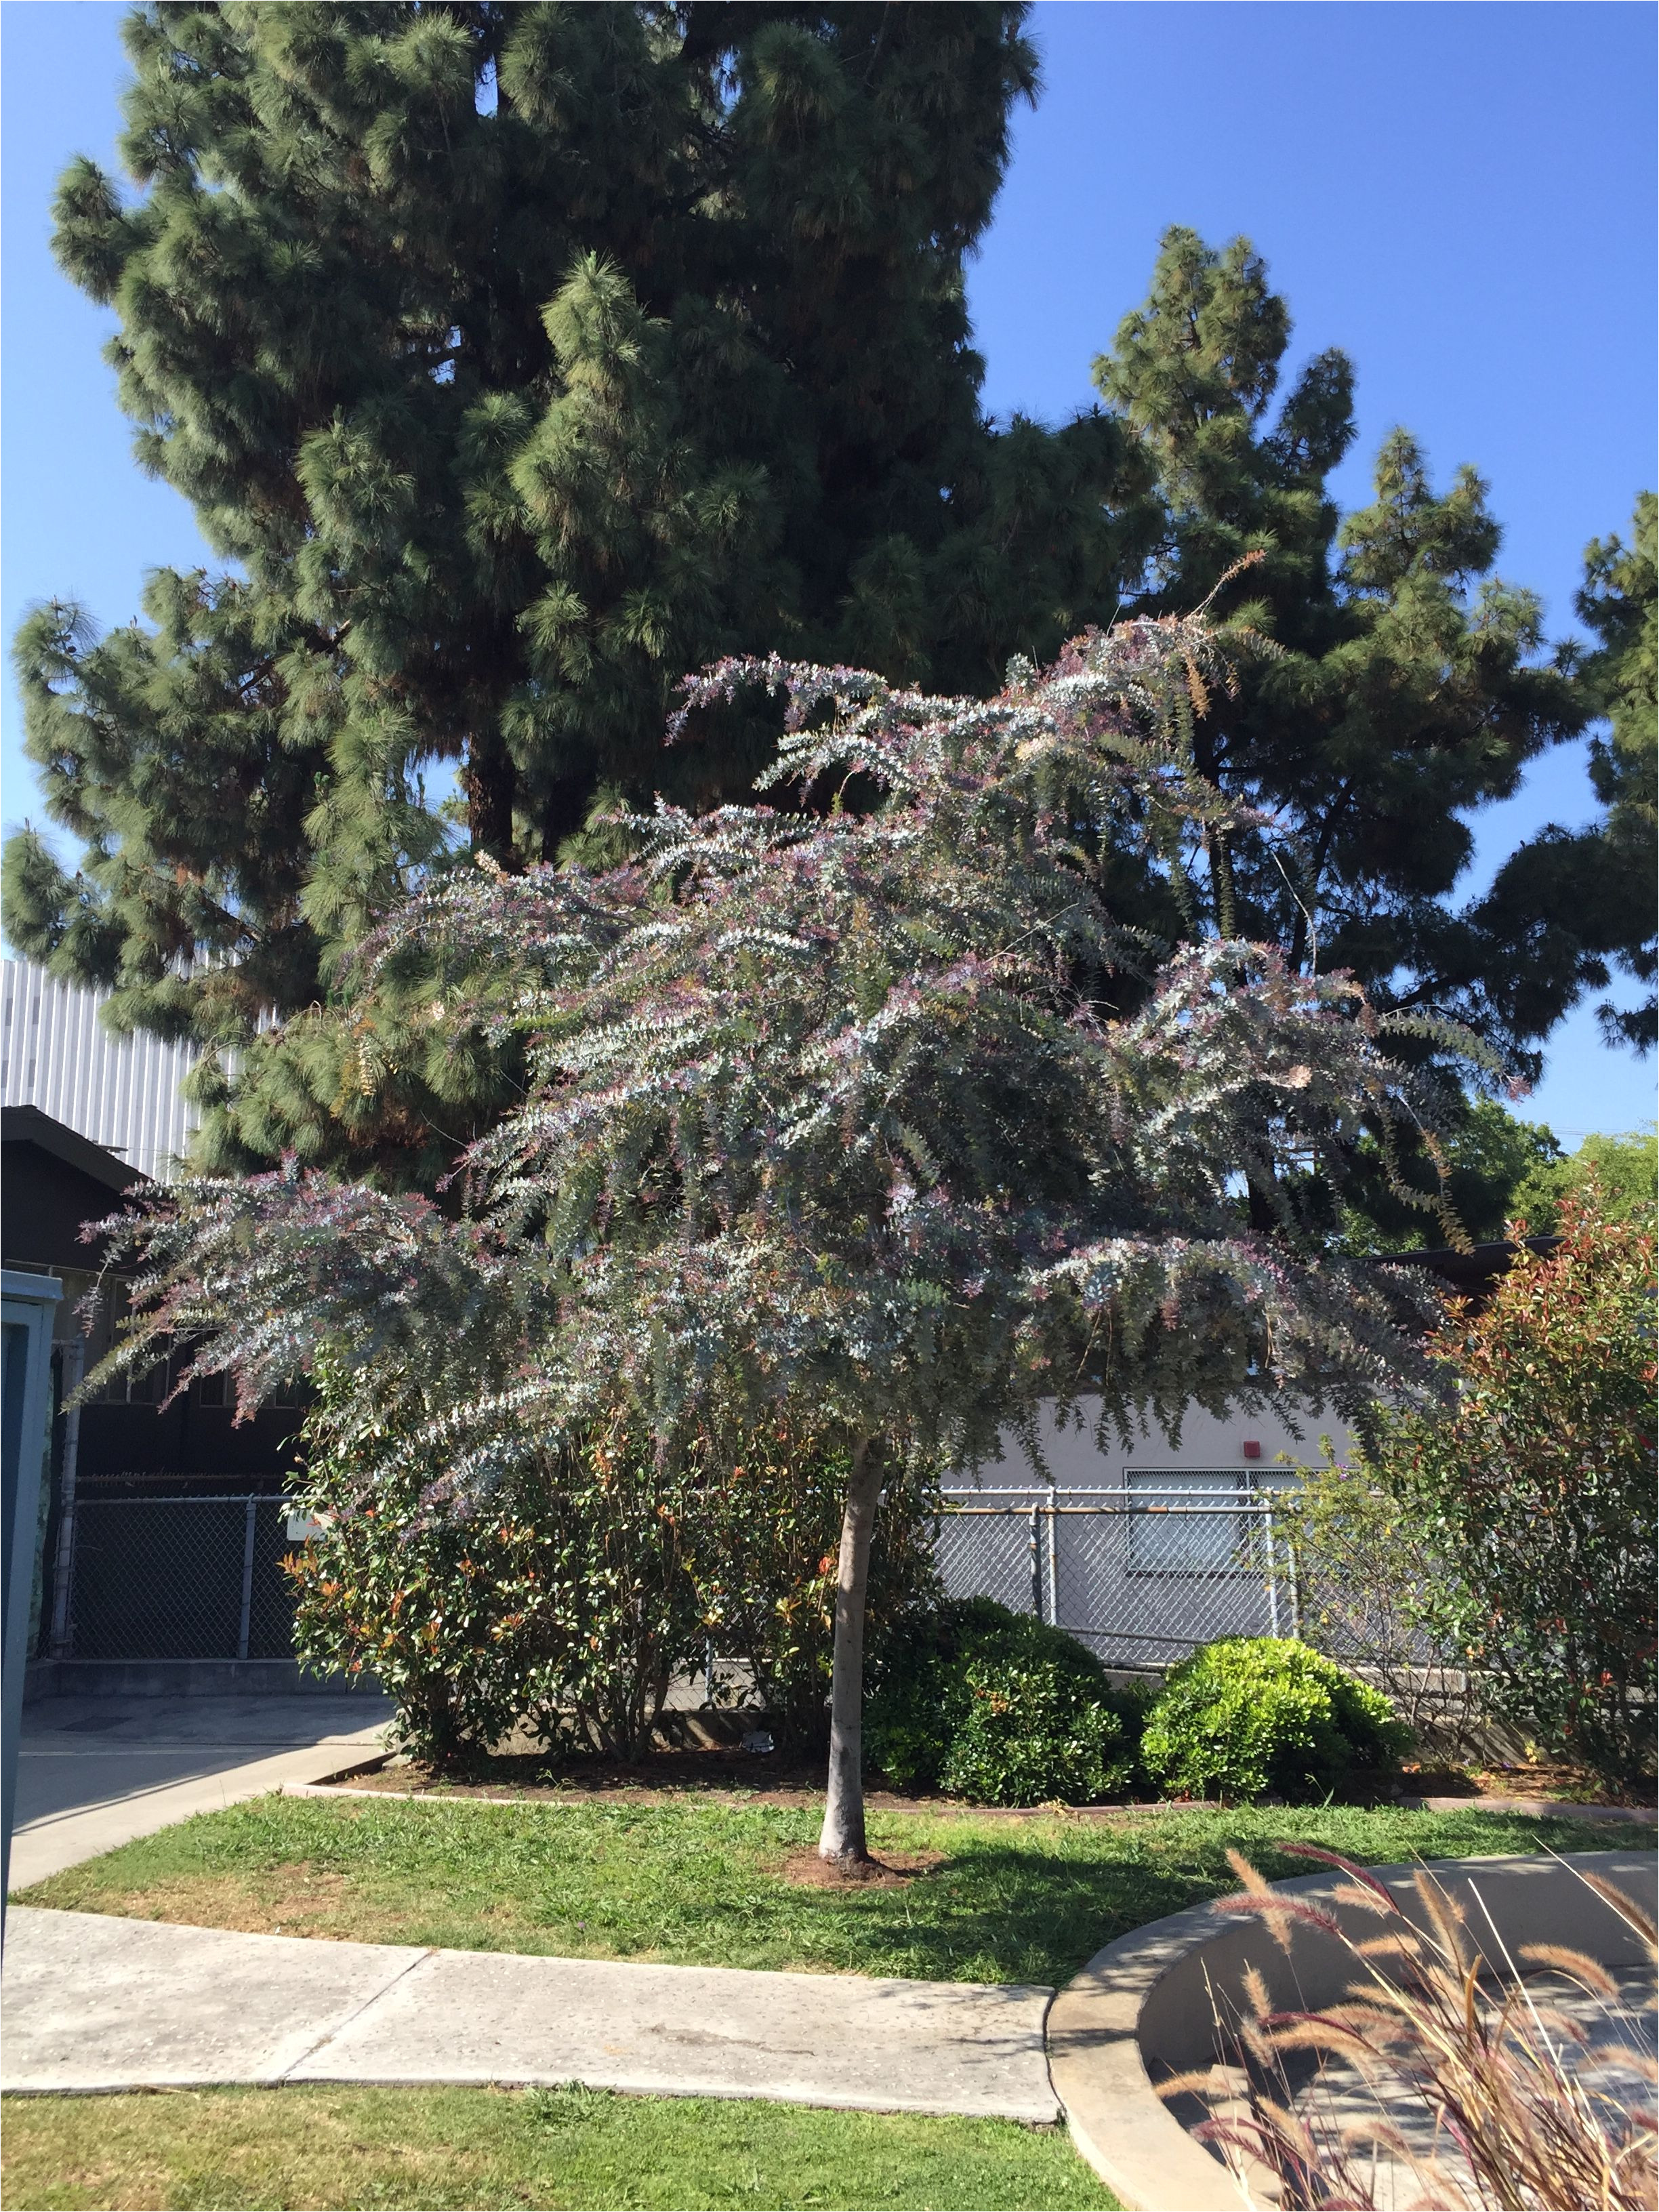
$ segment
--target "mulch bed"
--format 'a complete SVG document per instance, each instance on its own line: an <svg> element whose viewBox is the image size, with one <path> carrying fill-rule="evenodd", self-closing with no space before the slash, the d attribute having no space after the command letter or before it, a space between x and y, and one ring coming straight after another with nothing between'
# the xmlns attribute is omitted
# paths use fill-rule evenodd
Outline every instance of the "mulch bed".
<svg viewBox="0 0 1659 2212"><path fill-rule="evenodd" d="M518 1802L654 1803L694 1792L717 1801L793 1808L822 1806L826 1778L823 1765L781 1754L753 1754L726 1746L662 1751L634 1764L593 1759L554 1764L540 1754L500 1754L453 1772L438 1772L408 1760L366 1762L332 1778L326 1793ZM1355 1777L1351 1802L1448 1810L1466 1802L1471 1809L1569 1816L1582 1812L1613 1818L1644 1817L1639 1801L1617 1799L1574 1770L1542 1765L1486 1771L1408 1768L1398 1776ZM1112 1821L1177 1812L1225 1809L1212 1800L1126 1801L1085 1807L1048 1803L1029 1808L975 1806L937 1793L912 1796L872 1785L865 1793L869 1808L901 1813L969 1812L977 1819L1022 1820L1055 1816ZM909 1879L915 1869L900 1869L895 1879ZM297 1794L309 1794L318 1785L301 1785ZM889 1854L896 1869L902 1854Z"/></svg>
<svg viewBox="0 0 1659 2212"><path fill-rule="evenodd" d="M1404 1787L1408 1792L1442 1798L1486 1799L1505 1796L1553 1801L1588 1807L1652 1808L1653 1795L1610 1790L1587 1771L1563 1763L1540 1760L1525 1765L1497 1765L1482 1769L1437 1768L1410 1764L1401 1771Z"/></svg>
<svg viewBox="0 0 1659 2212"><path fill-rule="evenodd" d="M629 1764L594 1759L556 1765L536 1755L501 1754L457 1773L439 1773L415 1762L380 1762L343 1771L334 1785L355 1794L534 1802L651 1803L691 1792L705 1792L715 1799L784 1808L821 1807L827 1780L823 1765L772 1754L750 1754L723 1748L656 1753L649 1760ZM939 1794L913 1796L868 1786L865 1801L871 1808L913 1813L971 1811L976 1818L1027 1820L1061 1814L1084 1818L1110 1819L1172 1808L1167 1802L1073 1807L1052 1804L1029 1809L973 1806ZM1183 1809L1209 1809L1197 1801L1186 1801Z"/></svg>

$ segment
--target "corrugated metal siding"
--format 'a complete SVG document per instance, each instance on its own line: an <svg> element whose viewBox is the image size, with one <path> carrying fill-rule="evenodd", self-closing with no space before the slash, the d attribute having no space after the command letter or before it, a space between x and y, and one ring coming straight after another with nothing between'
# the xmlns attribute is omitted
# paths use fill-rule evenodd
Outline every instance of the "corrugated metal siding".
<svg viewBox="0 0 1659 2212"><path fill-rule="evenodd" d="M9 959L0 962L0 1095L7 1105L33 1105L160 1180L171 1179L199 1117L179 1095L179 1083L198 1056L197 1048L141 1035L121 1040L106 1030L98 1014L108 994L64 985L28 962Z"/></svg>

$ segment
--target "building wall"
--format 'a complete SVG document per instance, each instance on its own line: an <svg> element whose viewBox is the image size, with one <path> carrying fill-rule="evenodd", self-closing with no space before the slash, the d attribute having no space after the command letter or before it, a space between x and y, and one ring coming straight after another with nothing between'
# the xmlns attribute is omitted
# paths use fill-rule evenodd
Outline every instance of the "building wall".
<svg viewBox="0 0 1659 2212"><path fill-rule="evenodd" d="M1126 1447L1115 1436L1103 1449L1094 1441L1099 1401L1082 1401L1083 1422L1061 1428L1052 1404L1043 1407L1038 1431L1047 1474L1040 1474L1027 1452L1011 1435L1005 1437L1002 1458L977 1470L982 1485L1042 1483L1049 1475L1059 1487L1119 1487L1131 1474L1144 1480L1150 1474L1237 1469L1242 1480L1249 1474L1269 1476L1273 1469L1320 1464L1322 1438L1328 1436L1339 1459L1351 1448L1352 1437L1348 1426L1328 1415L1297 1417L1294 1434L1290 1416L1259 1413L1220 1419L1192 1407L1182 1418L1179 1442L1172 1442L1155 1427ZM1259 1444L1259 1455L1246 1454L1246 1443Z"/></svg>
<svg viewBox="0 0 1659 2212"><path fill-rule="evenodd" d="M179 1094L180 1082L198 1055L195 1048L139 1035L125 1039L112 1036L99 1015L109 995L58 982L33 963L9 958L0 963L0 1100L6 1105L34 1105L150 1176L167 1181L174 1172L198 1118Z"/></svg>
<svg viewBox="0 0 1659 2212"><path fill-rule="evenodd" d="M1175 1443L1156 1428L1129 1441L1094 1439L1099 1401L1085 1401L1082 1421L1061 1425L1051 1404L1039 1419L1040 1463L1009 1435L1000 1459L946 1486L951 1508L939 1522L939 1554L943 1583L952 1596L988 1595L1017 1611L1032 1613L1079 1638L1110 1667L1159 1671L1217 1637L1297 1634L1301 1606L1296 1555L1276 1497L1297 1481L1297 1469L1319 1464L1324 1439L1340 1457L1352 1442L1346 1425L1324 1416L1302 1420L1263 1414L1221 1419L1189 1407Z"/></svg>
<svg viewBox="0 0 1659 2212"><path fill-rule="evenodd" d="M177 1370L170 1359L153 1369L111 1383L80 1409L76 1478L83 1486L127 1476L178 1487L276 1487L297 1462L295 1437L302 1415L297 1403L271 1404L239 1424L221 1377L196 1382L166 1405ZM6 1267L52 1273L64 1285L52 1319L55 1350L73 1346L78 1358L69 1365L59 1360L60 1402L76 1376L92 1370L111 1348L125 1291L124 1278L107 1279L89 1318L82 1304L99 1285L102 1247L81 1241L82 1226L120 1211L119 1192L27 1138L9 1133L0 1152L0 1223Z"/></svg>

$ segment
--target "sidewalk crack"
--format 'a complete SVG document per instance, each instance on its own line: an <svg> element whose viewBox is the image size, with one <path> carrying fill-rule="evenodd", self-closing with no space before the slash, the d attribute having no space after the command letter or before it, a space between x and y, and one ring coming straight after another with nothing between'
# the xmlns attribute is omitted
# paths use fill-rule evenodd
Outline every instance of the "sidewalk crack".
<svg viewBox="0 0 1659 2212"><path fill-rule="evenodd" d="M427 1947L385 1984L373 1992L344 2019L333 2025L289 2063L274 2079L276 2085L289 2080L294 2072L344 2033L421 1965L437 1954L438 1947Z"/></svg>

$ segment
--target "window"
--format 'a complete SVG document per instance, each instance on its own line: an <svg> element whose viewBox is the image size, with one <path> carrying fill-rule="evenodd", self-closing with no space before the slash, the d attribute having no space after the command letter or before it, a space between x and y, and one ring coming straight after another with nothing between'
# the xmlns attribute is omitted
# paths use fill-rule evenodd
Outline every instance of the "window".
<svg viewBox="0 0 1659 2212"><path fill-rule="evenodd" d="M1249 1474L1243 1469L1125 1469L1125 1489L1145 1498L1145 1504L1128 1512L1127 1565L1130 1574L1194 1576L1240 1571L1243 1567L1246 1535L1251 1516L1237 1510L1251 1488Z"/></svg>
<svg viewBox="0 0 1659 2212"><path fill-rule="evenodd" d="M131 1370L113 1386L113 1395L124 1395L126 1403L160 1407L167 1396L170 1387L169 1362L165 1359L147 1369Z"/></svg>

